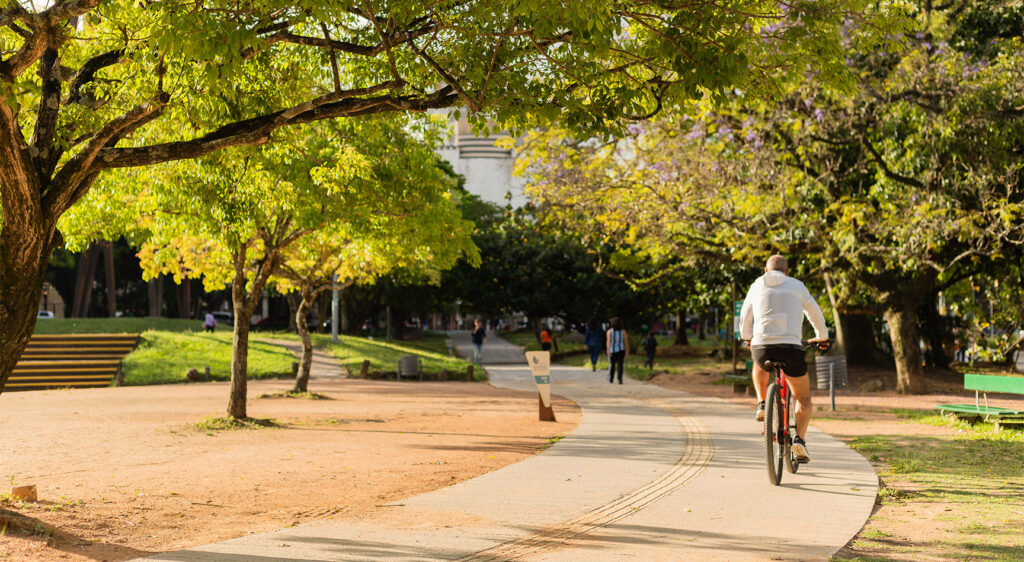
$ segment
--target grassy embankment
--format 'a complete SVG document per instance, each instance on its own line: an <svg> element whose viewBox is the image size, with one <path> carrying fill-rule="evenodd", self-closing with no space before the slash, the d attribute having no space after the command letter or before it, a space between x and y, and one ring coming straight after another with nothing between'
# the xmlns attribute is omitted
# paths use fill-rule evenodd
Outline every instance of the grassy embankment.
<svg viewBox="0 0 1024 562"><path fill-rule="evenodd" d="M162 384L184 382L189 369L195 368L201 371L209 365L213 380L228 380L230 376L231 344L231 326L220 325L213 335L200 331L201 323L195 320L156 318L91 318L87 319L51 319L38 321L36 330L37 334L141 333L139 347L124 359L125 385ZM363 359L370 359L370 371L393 372L401 355L421 355L425 372L437 374L446 369L453 373L465 373L469 362L448 356L443 334L428 334L422 340L414 342L391 342L344 336L339 343L332 342L329 336L314 334L314 344L326 349L358 376ZM254 333L249 336L248 378L270 378L291 374L291 363L297 359L288 351L280 346L258 341L263 337L298 341L297 334L275 333ZM473 376L478 380L485 377L481 369L476 369Z"/></svg>
<svg viewBox="0 0 1024 562"><path fill-rule="evenodd" d="M415 355L421 357L423 370L426 376L435 376L447 370L451 377L459 381L464 376L471 362L455 357L449 356L445 342L445 334L426 332L420 340L406 341L375 339L341 335L338 342L334 342L328 334L312 334L314 346L325 350L334 357L354 375L359 375L364 360L370 360L369 372L374 373L391 373L396 371L399 359L406 355ZM273 333L270 337L299 342L298 336L290 333ZM475 380L486 380L486 374L483 368L475 366L473 375Z"/></svg>

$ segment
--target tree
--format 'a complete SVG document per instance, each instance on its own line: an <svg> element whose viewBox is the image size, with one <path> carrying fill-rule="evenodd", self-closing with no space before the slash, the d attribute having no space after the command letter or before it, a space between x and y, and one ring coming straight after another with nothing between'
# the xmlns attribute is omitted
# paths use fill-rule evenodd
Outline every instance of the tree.
<svg viewBox="0 0 1024 562"><path fill-rule="evenodd" d="M870 305L886 316L896 361L898 391L911 393L923 391L918 310L937 292L1001 260L1024 241L1024 196L1019 155L1024 135L1021 110L1024 63L1019 41L986 41L987 54L961 50L947 40L959 30L925 3L918 15L916 32L904 38L905 47L897 53L867 49L850 38L848 63L859 79L852 98L832 98L812 84L793 88L776 103L762 103L742 95L712 111L658 120L611 146L553 131L538 139L530 167L534 189L578 225L583 217L595 217L583 230L599 241L603 236L639 249L645 258L671 266L687 267L726 256L742 262L778 251L803 257L810 270L830 273L839 280L841 303Z"/></svg>
<svg viewBox="0 0 1024 562"><path fill-rule="evenodd" d="M0 235L0 392L30 337L45 268L52 250L64 244L56 224L106 172L203 157L225 148L270 142L276 130L319 120L383 113L414 112L463 106L481 130L491 117L503 125L520 128L555 119L575 127L614 130L622 119L650 115L667 106L740 87L748 91L770 92L777 83L812 72L833 84L844 82L839 36L843 24L867 0L843 0L824 8L816 2L715 1L672 7L639 0L552 4L482 0L449 3L393 2L252 2L244 3L113 0L55 0L42 9L24 0L0 0Z"/></svg>
<svg viewBox="0 0 1024 562"><path fill-rule="evenodd" d="M437 164L438 157L432 149L438 139L436 129L421 129L417 139L402 130L402 124L377 120L376 127L363 127L346 136L371 163L373 181L370 185L352 186L345 202L325 225L283 250L281 265L275 273L277 287L284 292L297 291L301 298L295 318L303 346L300 368L293 391L306 393L313 351L306 318L316 298L327 290L344 288L355 283L369 283L398 267L435 277L465 255L469 265L479 264L478 250L471 242L472 223L463 220L453 192L453 182Z"/></svg>
<svg viewBox="0 0 1024 562"><path fill-rule="evenodd" d="M289 129L276 144L255 148L226 150L207 157L150 170L127 185L135 188L134 198L124 202L119 221L141 239L140 262L147 275L172 274L176 277L202 277L208 291L231 284L234 320L232 387L227 414L238 419L246 417L246 381L248 338L251 319L270 277L279 271L290 249L321 228L328 231L290 254L291 271L315 280L326 265L339 269L341 257L375 264L385 254L374 248L375 256L365 260L346 252L377 246L401 246L409 232L393 227L399 221L431 233L437 232L425 227L423 217L434 211L445 234L421 234L404 247L405 255L428 260L432 251L442 256L444 263L467 248L468 233L462 233L460 222L447 220L445 181L433 164L436 158L431 149L439 133L436 127L417 127L421 142L410 139L409 124L391 119L367 118ZM107 182L98 186L66 222L88 223L90 209L109 209L107 198L121 198L126 186ZM357 237L361 241L348 249L344 241ZM375 165L370 158L381 158L388 163ZM314 263L304 267L311 251ZM336 257L329 254L331 248L340 250ZM328 241L330 234L342 237Z"/></svg>

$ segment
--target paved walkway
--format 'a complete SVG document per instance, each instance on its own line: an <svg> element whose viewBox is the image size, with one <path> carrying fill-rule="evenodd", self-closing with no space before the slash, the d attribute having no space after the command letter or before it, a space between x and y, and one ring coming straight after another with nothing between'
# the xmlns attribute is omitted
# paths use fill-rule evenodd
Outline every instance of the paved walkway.
<svg viewBox="0 0 1024 562"><path fill-rule="evenodd" d="M648 560L825 560L857 534L872 510L878 480L864 458L828 436L812 429L807 437L814 460L797 474L785 474L780 488L767 483L762 439L751 410L711 398L697 397L634 381L609 385L603 375L578 368L555 367L552 371L553 392L576 401L585 413L577 430L554 446L531 458L459 484L392 504L388 518L348 523L327 520L153 557L162 560L194 561L203 560L507 560L519 558L534 560L617 560L625 558ZM527 390L535 389L528 369L522 363L520 349L490 337L484 355L492 385ZM471 352L467 334L454 334L457 348Z"/></svg>
<svg viewBox="0 0 1024 562"><path fill-rule="evenodd" d="M310 370L310 379L331 379L346 378L348 374L345 368L332 356L320 349L314 347L313 353L313 357ZM258 341L280 346L289 350L295 357L297 362L300 360L302 352L302 343L296 341L261 338L254 338Z"/></svg>

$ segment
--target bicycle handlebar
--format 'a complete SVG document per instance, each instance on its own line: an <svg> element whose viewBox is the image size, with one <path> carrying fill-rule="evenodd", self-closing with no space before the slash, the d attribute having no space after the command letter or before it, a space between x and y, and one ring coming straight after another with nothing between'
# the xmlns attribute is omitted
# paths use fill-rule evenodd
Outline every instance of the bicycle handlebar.
<svg viewBox="0 0 1024 562"><path fill-rule="evenodd" d="M801 346L805 349L815 349L819 351L827 351L831 346L834 341L835 340L831 338L826 340L820 341L802 341Z"/></svg>

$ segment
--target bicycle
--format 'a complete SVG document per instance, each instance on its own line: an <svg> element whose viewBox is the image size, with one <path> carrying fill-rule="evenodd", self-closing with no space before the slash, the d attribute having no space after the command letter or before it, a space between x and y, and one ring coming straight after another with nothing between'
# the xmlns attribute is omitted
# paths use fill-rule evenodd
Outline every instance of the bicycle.
<svg viewBox="0 0 1024 562"><path fill-rule="evenodd" d="M784 374L785 362L773 361L766 361L764 366L769 371L770 383L766 396L766 408L763 434L765 438L767 467L770 482L775 486L781 483L783 463L790 473L797 473L800 463L792 453L792 445L796 427L795 418L792 414L792 396ZM832 340L817 342L802 342L803 349L814 348L823 351L830 347Z"/></svg>

